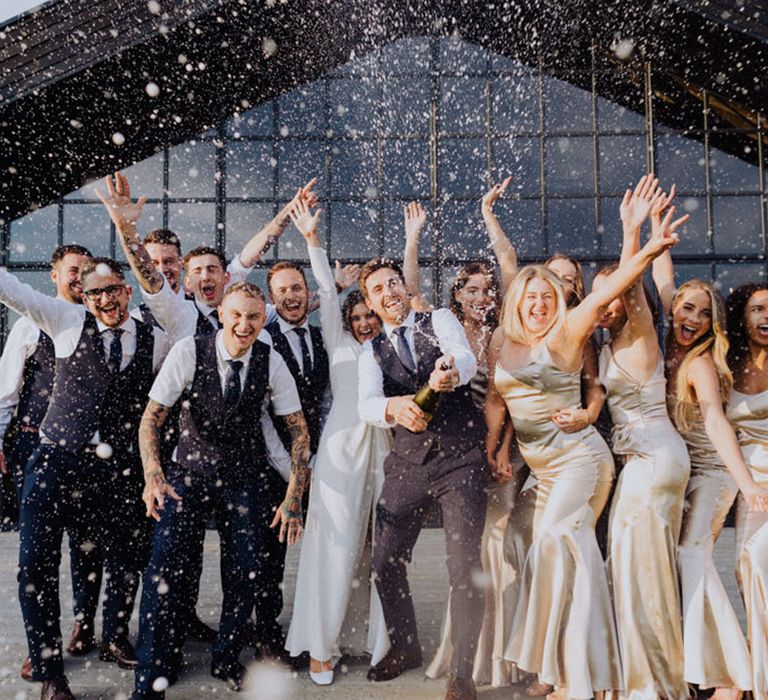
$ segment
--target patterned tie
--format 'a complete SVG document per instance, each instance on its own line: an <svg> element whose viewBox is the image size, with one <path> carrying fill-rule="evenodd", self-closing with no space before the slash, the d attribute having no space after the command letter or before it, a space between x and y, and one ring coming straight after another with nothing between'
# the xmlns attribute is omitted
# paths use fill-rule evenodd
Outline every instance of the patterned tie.
<svg viewBox="0 0 768 700"><path fill-rule="evenodd" d="M221 323L219 319L218 313L218 309L213 309L208 317L213 323L216 329L221 329Z"/></svg>
<svg viewBox="0 0 768 700"><path fill-rule="evenodd" d="M412 373L416 373L416 364L405 334L407 330L407 326L400 326L395 329L394 333L398 336L397 351L403 365Z"/></svg>
<svg viewBox="0 0 768 700"><path fill-rule="evenodd" d="M301 346L302 364L302 375L306 377L310 375L312 370L312 364L306 337L307 329L302 327L298 328L293 329L299 336Z"/></svg>
<svg viewBox="0 0 768 700"><path fill-rule="evenodd" d="M109 354L107 360L107 366L110 373L115 373L120 371L122 360L122 348L121 337L124 332L124 329L119 328L115 329L108 329L112 334L112 340L109 347Z"/></svg>
<svg viewBox="0 0 768 700"><path fill-rule="evenodd" d="M225 387L224 398L225 409L228 413L235 407L239 400L241 395L241 387L240 372L244 363L238 360L228 360L229 368Z"/></svg>

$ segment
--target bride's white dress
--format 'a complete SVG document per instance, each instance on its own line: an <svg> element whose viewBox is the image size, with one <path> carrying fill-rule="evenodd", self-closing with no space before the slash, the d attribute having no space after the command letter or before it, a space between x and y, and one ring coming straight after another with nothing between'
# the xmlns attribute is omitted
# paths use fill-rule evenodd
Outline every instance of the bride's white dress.
<svg viewBox="0 0 768 700"><path fill-rule="evenodd" d="M318 284L323 338L329 357L333 403L322 433L316 457L297 577L293 614L285 646L293 657L307 650L312 657L321 660L339 658L342 652L357 655L368 651L374 665L387 653L389 641L376 588L371 585L371 562L373 519L383 480L383 462L392 447L390 431L363 423L358 416L358 359L362 346L343 328L341 312L332 272L324 248L309 248L312 270Z"/></svg>

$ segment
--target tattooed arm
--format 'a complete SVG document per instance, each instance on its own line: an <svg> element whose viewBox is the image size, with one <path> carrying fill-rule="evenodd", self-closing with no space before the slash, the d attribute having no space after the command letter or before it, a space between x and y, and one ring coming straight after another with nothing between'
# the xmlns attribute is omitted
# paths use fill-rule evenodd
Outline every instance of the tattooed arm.
<svg viewBox="0 0 768 700"><path fill-rule="evenodd" d="M283 542L287 533L287 541L290 546L300 538L303 526L302 499L308 478L309 471L307 466L310 458L310 438L305 418L302 410L282 417L291 437L291 472L285 498L280 506L271 524L273 528L280 524L279 541Z"/></svg>
<svg viewBox="0 0 768 700"><path fill-rule="evenodd" d="M118 172L114 176L114 185L111 176L106 176L107 195L97 189L97 194L107 210L116 228L120 242L131 268L143 289L152 294L158 293L163 285L164 278L155 268L147 252L137 234L136 224L147 198L142 196L134 203L131 199L130 186L125 176Z"/></svg>
<svg viewBox="0 0 768 700"><path fill-rule="evenodd" d="M147 510L147 516L159 521L161 516L158 511L164 508L165 497L169 496L175 500L181 500L173 488L165 480L160 459L160 437L159 430L168 415L170 408L150 399L141 420L139 428L139 442L145 482L143 497Z"/></svg>

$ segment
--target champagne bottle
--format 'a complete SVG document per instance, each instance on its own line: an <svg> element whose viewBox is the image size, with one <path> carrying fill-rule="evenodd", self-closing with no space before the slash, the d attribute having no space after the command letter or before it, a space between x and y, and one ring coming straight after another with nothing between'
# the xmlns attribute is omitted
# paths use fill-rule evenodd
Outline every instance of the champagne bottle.
<svg viewBox="0 0 768 700"><path fill-rule="evenodd" d="M442 399L442 393L434 390L427 383L418 389L414 397L414 401L425 414L425 419L428 423L432 419L435 413L438 409Z"/></svg>

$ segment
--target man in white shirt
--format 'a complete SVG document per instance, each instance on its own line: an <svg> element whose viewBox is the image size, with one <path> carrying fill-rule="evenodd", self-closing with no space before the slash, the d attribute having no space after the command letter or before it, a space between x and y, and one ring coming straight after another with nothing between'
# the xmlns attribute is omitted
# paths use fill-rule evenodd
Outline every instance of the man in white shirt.
<svg viewBox="0 0 768 700"><path fill-rule="evenodd" d="M134 700L161 700L168 684L174 681L181 662L175 619L186 586L184 572L209 515L214 514L222 543L222 578L224 597L219 631L212 653L212 675L225 680L232 689L240 689L244 671L238 660L243 645L246 625L256 600L257 624L268 629L275 621L264 618L262 606L282 553L277 545L285 539L291 544L299 538L302 526L301 499L307 478L309 436L294 382L281 356L258 339L266 316L264 296L257 286L241 282L229 288L218 310L224 327L214 335L184 338L175 345L155 382L141 424L141 446L146 484L144 496L148 514L159 521L142 595ZM287 487L266 460L266 449L260 427L262 403L268 395L274 414L287 425L292 435L290 480ZM159 454L159 428L179 399L182 403L179 442L175 460L164 470ZM270 528L280 525L279 537Z"/></svg>
<svg viewBox="0 0 768 700"><path fill-rule="evenodd" d="M484 417L471 400L468 384L478 367L459 320L445 308L429 313L412 312L400 267L391 260L374 259L361 268L359 285L369 307L379 315L383 324L382 333L364 345L359 361L359 414L365 422L394 429L394 447L384 463L384 484L377 507L376 533L374 539L373 568L391 643L389 654L368 672L370 680L386 681L422 664L421 651L406 570L427 509L437 500L443 513L451 594L450 601L453 652L446 697L452 700L474 700L476 694L472 677L473 660L482 618L484 592L473 583L473 575L481 571L481 542L486 510L486 468L481 446L485 431ZM441 396L439 405L427 415L414 400L414 394L426 385Z"/></svg>

